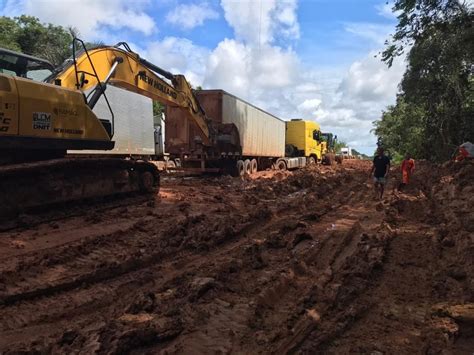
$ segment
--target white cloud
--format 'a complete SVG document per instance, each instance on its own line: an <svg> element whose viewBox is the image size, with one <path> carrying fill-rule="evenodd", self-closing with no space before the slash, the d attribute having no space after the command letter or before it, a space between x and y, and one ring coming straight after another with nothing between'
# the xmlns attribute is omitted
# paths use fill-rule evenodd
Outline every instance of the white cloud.
<svg viewBox="0 0 474 355"><path fill-rule="evenodd" d="M175 37L167 37L162 40L150 42L144 50L140 52L143 56L156 65L174 74L184 74L189 82L194 86L198 86L202 85L208 58L210 53L208 49L196 45L188 39Z"/></svg>
<svg viewBox="0 0 474 355"><path fill-rule="evenodd" d="M225 39L224 41L220 42L215 50L211 54L209 58L206 73L206 78L203 85L208 88L222 88L238 95L242 95L250 86L250 77L251 57L250 48L241 43L234 40Z"/></svg>
<svg viewBox="0 0 474 355"><path fill-rule="evenodd" d="M181 27L186 30L192 29L203 24L206 20L213 19L217 19L219 16L218 12L213 9L208 3L201 3L199 4L181 4L177 6L166 15L166 21L170 23Z"/></svg>
<svg viewBox="0 0 474 355"><path fill-rule="evenodd" d="M298 79L299 73L298 68L300 64L296 53L290 48L275 45L274 43L299 38L299 26L296 15L297 4L296 0L272 0L250 1L221 0L221 4L224 10L225 19L234 30L236 38L222 40L209 55L203 85L207 88L222 88L244 99L250 100L257 105L261 102L265 109L278 108L285 99L282 95L281 89L286 87L290 88L299 84Z"/></svg>
<svg viewBox="0 0 474 355"><path fill-rule="evenodd" d="M397 15L393 13L392 9L394 5L393 2L384 2L386 3L379 4L374 7L376 8L378 15L390 19L394 19L396 16Z"/></svg>
<svg viewBox="0 0 474 355"><path fill-rule="evenodd" d="M297 106L299 111L302 112L307 112L311 114L317 114L319 108L321 104L321 99L315 98L311 99L307 99Z"/></svg>
<svg viewBox="0 0 474 355"><path fill-rule="evenodd" d="M235 94L245 99L249 99L258 93L266 90L288 86L293 84L296 77L298 60L294 52L277 47L266 45L259 48L252 47L241 42L234 40L224 39L210 55L207 67L204 85L211 88L225 88Z"/></svg>
<svg viewBox="0 0 474 355"><path fill-rule="evenodd" d="M362 60L354 62L350 67L346 76L342 81L339 88L343 95L352 99L364 102L385 102L395 97L397 90L397 85L401 78L401 74L404 69L404 64L402 60L395 61L393 67L389 69L378 57L375 57L376 52L372 52L367 57Z"/></svg>
<svg viewBox="0 0 474 355"><path fill-rule="evenodd" d="M221 0L221 4L224 11L225 19L234 30L237 40L245 42L254 45L261 45L271 43L275 41L277 37L284 39L295 39L299 38L299 26L296 15L297 5L297 0L261 0L257 1L249 0Z"/></svg>
<svg viewBox="0 0 474 355"><path fill-rule="evenodd" d="M372 148L375 144L375 138L371 132L372 122L380 118L381 111L387 106L395 102L398 85L405 69L405 63L404 58L398 58L390 69L378 58L374 58L374 53L369 53L366 57L353 63L341 80L337 88L324 92L321 104L316 110L311 112L325 129L337 133L340 139L345 141L351 146L368 153L372 153Z"/></svg>
<svg viewBox="0 0 474 355"><path fill-rule="evenodd" d="M153 18L144 11L149 4L148 0L139 0L131 2L127 0L116 0L112 2L107 0L7 0L4 7L3 12L6 16L14 16L22 14L34 15L44 22L53 23L57 25L70 26L77 28L85 40L101 40L104 36L103 26L110 26L111 28L119 30L128 29L149 35L156 31L156 26Z"/></svg>
<svg viewBox="0 0 474 355"><path fill-rule="evenodd" d="M345 30L350 33L362 39L368 40L374 44L379 45L383 45L385 41L393 30L393 26L389 25L385 25L370 23L356 22L358 23L347 23L345 26Z"/></svg>

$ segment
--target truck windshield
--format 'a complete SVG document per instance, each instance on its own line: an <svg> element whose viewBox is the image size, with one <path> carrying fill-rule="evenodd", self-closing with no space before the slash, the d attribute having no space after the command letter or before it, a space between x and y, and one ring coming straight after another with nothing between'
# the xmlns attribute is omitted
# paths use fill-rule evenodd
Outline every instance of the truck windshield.
<svg viewBox="0 0 474 355"><path fill-rule="evenodd" d="M313 133L313 139L317 141L321 141L321 132L316 130L314 130Z"/></svg>

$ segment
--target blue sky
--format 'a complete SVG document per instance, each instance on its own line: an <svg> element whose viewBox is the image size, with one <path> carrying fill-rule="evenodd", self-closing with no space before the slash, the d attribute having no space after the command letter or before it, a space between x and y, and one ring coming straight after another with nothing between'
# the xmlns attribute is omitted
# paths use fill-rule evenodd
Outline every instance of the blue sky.
<svg viewBox="0 0 474 355"><path fill-rule="evenodd" d="M394 102L398 84L405 67L404 61L399 59L390 70L374 56L383 48L383 43L394 29L396 20L384 0L225 0L218 1L187 0L0 0L0 14L8 16L27 14L37 16L44 22L76 27L84 38L111 44L120 41L127 41L144 57L167 70L186 75L193 85L223 89L243 98L284 119L297 118L311 119L320 123L324 131L332 131L350 145L366 153L372 153L376 140L370 132L372 121L378 119L383 108Z"/></svg>

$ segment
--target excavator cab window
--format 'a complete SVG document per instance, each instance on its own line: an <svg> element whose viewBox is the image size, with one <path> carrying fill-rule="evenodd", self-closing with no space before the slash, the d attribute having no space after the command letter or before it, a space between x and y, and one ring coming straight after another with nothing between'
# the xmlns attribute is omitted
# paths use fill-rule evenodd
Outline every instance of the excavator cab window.
<svg viewBox="0 0 474 355"><path fill-rule="evenodd" d="M52 74L54 68L52 64L45 60L31 56L1 48L0 49L0 73L31 79L37 81L42 81L47 77Z"/></svg>

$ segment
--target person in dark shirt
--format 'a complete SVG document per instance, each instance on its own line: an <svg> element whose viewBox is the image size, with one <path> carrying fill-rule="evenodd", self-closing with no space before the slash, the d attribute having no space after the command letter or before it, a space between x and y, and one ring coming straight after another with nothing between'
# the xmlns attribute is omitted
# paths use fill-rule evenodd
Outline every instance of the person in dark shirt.
<svg viewBox="0 0 474 355"><path fill-rule="evenodd" d="M376 193L379 193L379 198L382 199L384 191L384 187L387 179L390 167L390 159L384 155L384 151L383 148L378 148L377 153L373 160L373 165L370 173L370 177L374 176L373 177L374 184Z"/></svg>

